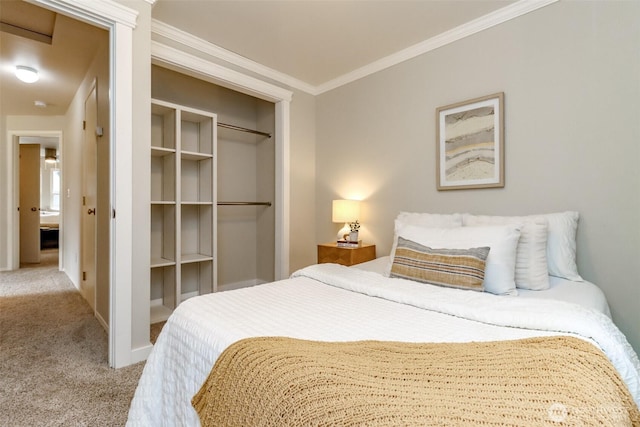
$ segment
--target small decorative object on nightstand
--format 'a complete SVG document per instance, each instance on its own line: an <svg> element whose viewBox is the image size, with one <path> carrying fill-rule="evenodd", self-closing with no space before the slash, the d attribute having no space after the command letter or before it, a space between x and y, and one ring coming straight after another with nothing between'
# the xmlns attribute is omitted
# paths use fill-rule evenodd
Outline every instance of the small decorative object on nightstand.
<svg viewBox="0 0 640 427"><path fill-rule="evenodd" d="M336 223L344 223L344 227L338 232L337 240L356 241L358 240L358 232L360 225L358 222L358 218L360 214L360 202L355 200L333 200L332 205L332 221ZM353 232L355 235L352 236Z"/></svg>
<svg viewBox="0 0 640 427"><path fill-rule="evenodd" d="M335 263L349 266L360 263L373 260L376 258L376 249L374 244L364 244L360 243L355 247L339 247L337 243L328 243L326 244L318 244L317 251L318 263Z"/></svg>

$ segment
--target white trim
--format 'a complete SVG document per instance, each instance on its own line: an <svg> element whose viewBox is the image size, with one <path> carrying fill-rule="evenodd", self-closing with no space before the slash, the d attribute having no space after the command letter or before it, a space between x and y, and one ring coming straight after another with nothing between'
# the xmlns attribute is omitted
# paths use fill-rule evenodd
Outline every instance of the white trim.
<svg viewBox="0 0 640 427"><path fill-rule="evenodd" d="M274 269L275 280L285 279L289 277L290 251L289 239L290 235L290 154L290 101L283 100L276 103L275 114L275 163L276 175L275 179L276 219L275 228L276 248L274 260L275 264Z"/></svg>
<svg viewBox="0 0 640 427"><path fill-rule="evenodd" d="M142 347L139 347L131 350L130 364L133 364L144 361L148 358L153 348L153 344L149 344Z"/></svg>
<svg viewBox="0 0 640 427"><path fill-rule="evenodd" d="M116 368L129 365L140 352L132 350L132 293L132 251L131 247L132 221L132 127L133 96L132 92L133 70L133 28L135 28L138 12L111 0L92 1L80 0L28 0L35 3L80 20L109 28L110 35L110 75L111 153L110 168L111 178L110 199L111 207L117 210L117 219L112 219L110 243L111 250L110 261L110 317L108 338L109 344L109 365Z"/></svg>
<svg viewBox="0 0 640 427"><path fill-rule="evenodd" d="M189 75L210 81L222 86L272 102L283 100L290 101L293 95L291 91L219 65L156 41L151 41L151 48L152 63L176 70Z"/></svg>
<svg viewBox="0 0 640 427"><path fill-rule="evenodd" d="M116 23L128 26L133 29L136 25L138 12L112 0L89 1L77 0L27 0L27 1L56 10L56 11L81 20L108 26L110 26Z"/></svg>
<svg viewBox="0 0 640 427"><path fill-rule="evenodd" d="M160 21L153 19L151 25L152 35L161 36L208 55L262 76L296 89L312 94L317 90L314 86L281 72L275 70L209 42L177 28Z"/></svg>
<svg viewBox="0 0 640 427"><path fill-rule="evenodd" d="M522 0L459 26L419 43L397 52L337 78L324 83L316 87L316 95L321 94L388 68L454 42L528 13L556 2L560 0Z"/></svg>
<svg viewBox="0 0 640 427"><path fill-rule="evenodd" d="M132 189L133 175L132 166L133 126L132 122L133 108L133 32L131 28L116 23L110 32L111 40L111 113L110 132L112 136L111 153L111 174L110 199L112 212L117 214L111 218L110 295L109 365L116 368L129 365L135 361L132 345L132 260L133 212Z"/></svg>
<svg viewBox="0 0 640 427"><path fill-rule="evenodd" d="M318 95L360 79L464 38L559 1L560 0L521 0L426 40L319 85L314 86L298 79L265 66L176 28L157 20L152 20L152 34L163 37L251 72L285 85L313 95Z"/></svg>
<svg viewBox="0 0 640 427"><path fill-rule="evenodd" d="M58 138L58 144L60 152L62 152L63 144L63 130L9 130L7 133L7 156L9 168L7 183L7 188L11 196L7 205L8 209L7 214L7 229L11 235L6 238L7 262L8 271L19 269L19 245L20 239L19 228L19 197L20 193L19 184L19 139L22 137L54 137ZM59 232L59 247L63 248L64 224L64 198L61 196L61 204ZM58 269L62 271L64 251L60 250L58 264ZM61 177L61 188L64 188L64 171ZM61 155L60 166L62 171L64 159Z"/></svg>
<svg viewBox="0 0 640 427"><path fill-rule="evenodd" d="M98 311L95 311L95 316L99 323L108 334L109 331L109 326L108 324Z"/></svg>

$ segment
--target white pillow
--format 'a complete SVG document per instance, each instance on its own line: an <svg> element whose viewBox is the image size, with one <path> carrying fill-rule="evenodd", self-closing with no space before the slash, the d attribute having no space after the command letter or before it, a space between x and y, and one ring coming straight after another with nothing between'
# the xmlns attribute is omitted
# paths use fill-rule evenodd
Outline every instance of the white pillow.
<svg viewBox="0 0 640 427"><path fill-rule="evenodd" d="M434 228L446 228L461 227L463 224L462 214L458 213L448 214L418 213L408 212L404 212L404 211L399 213L396 219L396 226L399 222L402 225L413 225Z"/></svg>
<svg viewBox="0 0 640 427"><path fill-rule="evenodd" d="M522 224L521 234L516 251L515 280L517 288L533 290L544 290L550 288L547 261L547 239L548 229L547 220L542 218L490 216L463 214L463 226L470 226Z"/></svg>
<svg viewBox="0 0 640 427"><path fill-rule="evenodd" d="M462 227L463 223L462 214L457 213L449 214L415 213L403 211L399 213L394 222L394 236L389 261L382 275L389 277L390 275L398 239L398 230L405 226L410 225L432 228L447 228Z"/></svg>
<svg viewBox="0 0 640 427"><path fill-rule="evenodd" d="M521 225L512 225L477 227L437 228L428 228L412 225L407 225L398 230L398 236L432 248L455 249L468 249L476 247L489 246L490 251L486 261L485 275L483 285L485 291L499 295L517 295L515 280L516 247L520 236Z"/></svg>
<svg viewBox="0 0 640 427"><path fill-rule="evenodd" d="M547 266L549 275L567 279L573 281L583 281L582 277L579 275L576 262L576 236L579 217L579 213L574 211L565 211L567 212L510 217L516 221L543 220L547 221ZM470 215L465 213L463 221L469 222Z"/></svg>

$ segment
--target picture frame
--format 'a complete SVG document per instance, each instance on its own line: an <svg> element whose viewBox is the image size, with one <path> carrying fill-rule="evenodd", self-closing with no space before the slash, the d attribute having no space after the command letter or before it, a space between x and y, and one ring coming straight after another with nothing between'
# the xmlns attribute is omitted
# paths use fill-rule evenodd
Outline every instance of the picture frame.
<svg viewBox="0 0 640 427"><path fill-rule="evenodd" d="M493 94L445 106L436 109L436 181L438 190L474 189L483 188L500 188L504 186L504 92Z"/></svg>

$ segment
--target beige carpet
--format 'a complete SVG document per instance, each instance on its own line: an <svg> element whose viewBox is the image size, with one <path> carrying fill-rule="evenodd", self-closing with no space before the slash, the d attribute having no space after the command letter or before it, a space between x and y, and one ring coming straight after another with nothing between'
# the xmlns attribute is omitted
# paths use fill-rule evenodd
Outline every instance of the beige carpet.
<svg viewBox="0 0 640 427"><path fill-rule="evenodd" d="M116 370L109 368L107 360L107 334L94 317L91 309L65 275L57 270L57 249L43 251L43 262L39 265L26 265L18 271L0 273L0 426L121 426L125 424L129 406L144 363Z"/></svg>

